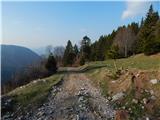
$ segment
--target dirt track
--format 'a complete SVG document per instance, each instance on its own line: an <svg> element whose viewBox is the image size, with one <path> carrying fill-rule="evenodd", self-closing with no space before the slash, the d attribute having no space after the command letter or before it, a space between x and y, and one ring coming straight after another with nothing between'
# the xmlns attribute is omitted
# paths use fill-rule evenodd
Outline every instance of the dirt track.
<svg viewBox="0 0 160 120"><path fill-rule="evenodd" d="M108 101L102 96L101 96L100 92L97 88L93 87L90 81L83 73L78 73L80 74L69 74L65 76L63 81L61 85L57 86L53 86L52 90L49 96L47 101L33 114L25 116L25 118L32 120L105 120L111 118L113 118L114 114L114 112L110 106L108 105Z"/></svg>

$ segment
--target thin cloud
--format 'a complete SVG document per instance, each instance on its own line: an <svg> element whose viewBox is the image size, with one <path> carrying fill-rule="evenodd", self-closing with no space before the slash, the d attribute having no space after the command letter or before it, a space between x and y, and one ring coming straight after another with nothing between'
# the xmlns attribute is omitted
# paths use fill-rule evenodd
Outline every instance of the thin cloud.
<svg viewBox="0 0 160 120"><path fill-rule="evenodd" d="M121 18L124 20L124 19L136 17L136 16L145 14L149 7L151 3L146 1L140 1L142 2L138 1L127 1L126 4L126 10L123 11Z"/></svg>

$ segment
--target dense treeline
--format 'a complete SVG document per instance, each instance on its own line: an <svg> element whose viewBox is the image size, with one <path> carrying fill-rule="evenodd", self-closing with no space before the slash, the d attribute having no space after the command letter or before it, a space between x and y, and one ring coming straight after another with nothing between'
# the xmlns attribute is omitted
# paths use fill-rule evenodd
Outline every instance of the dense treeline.
<svg viewBox="0 0 160 120"><path fill-rule="evenodd" d="M102 35L98 40L91 44L91 40L88 36L84 36L82 40L79 49L76 44L73 48L71 41L69 40L65 49L64 55L63 58L63 65L66 66L82 65L86 62L91 61L102 61L110 58L114 59L128 57L139 53L143 53L146 55L154 54L158 52L160 52L160 18L157 12L154 11L152 5L151 5L145 19L142 18L141 23L137 23L133 22L130 24L126 26L122 26L112 32L111 34L107 35Z"/></svg>

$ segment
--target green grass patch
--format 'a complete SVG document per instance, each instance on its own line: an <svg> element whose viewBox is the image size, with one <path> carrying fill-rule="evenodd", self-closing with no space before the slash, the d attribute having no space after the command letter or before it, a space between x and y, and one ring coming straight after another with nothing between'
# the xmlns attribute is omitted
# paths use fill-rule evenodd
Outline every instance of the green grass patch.
<svg viewBox="0 0 160 120"><path fill-rule="evenodd" d="M20 87L9 93L6 95L13 97L14 101L16 101L16 103L22 105L20 106L26 107L28 105L33 105L31 104L38 105L43 102L46 98L52 86L60 81L62 77L62 75L54 75L52 76L47 78L43 78L45 79L45 81L41 80L36 82L32 82L26 85L25 86L25 87L20 88Z"/></svg>
<svg viewBox="0 0 160 120"><path fill-rule="evenodd" d="M100 84L100 86L102 94L102 95L107 97L108 95L108 82L104 80L105 81L101 81Z"/></svg>
<svg viewBox="0 0 160 120"><path fill-rule="evenodd" d="M136 69L148 70L149 69L155 70L156 69L160 69L160 56L158 55L150 56L146 56L142 54L141 54L127 58L119 59L116 60L116 64L118 68L122 68L120 67L131 69L135 68ZM88 68L91 68L97 66L106 66L108 70L109 69L112 70L116 69L114 67L114 60L110 59L109 59L105 61L101 61L91 62L85 65L88 65Z"/></svg>

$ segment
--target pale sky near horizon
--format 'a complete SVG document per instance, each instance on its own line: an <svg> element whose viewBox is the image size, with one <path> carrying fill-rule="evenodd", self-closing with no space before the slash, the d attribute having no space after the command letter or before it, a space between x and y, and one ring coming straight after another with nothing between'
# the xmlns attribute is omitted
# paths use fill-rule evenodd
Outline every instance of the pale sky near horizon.
<svg viewBox="0 0 160 120"><path fill-rule="evenodd" d="M101 35L105 35L110 33L119 26L126 25L132 22L140 22L142 17L145 17L150 5L153 4L153 8L160 13L160 2L129 2L125 1L117 2L105 1L107 2L2 2L2 36L3 44L13 44L27 47L32 48L36 48L43 47L48 45L57 46L61 46L61 45L65 46L68 40L70 40L74 43L78 44L81 39L86 35L90 37L92 41L97 40Z"/></svg>

